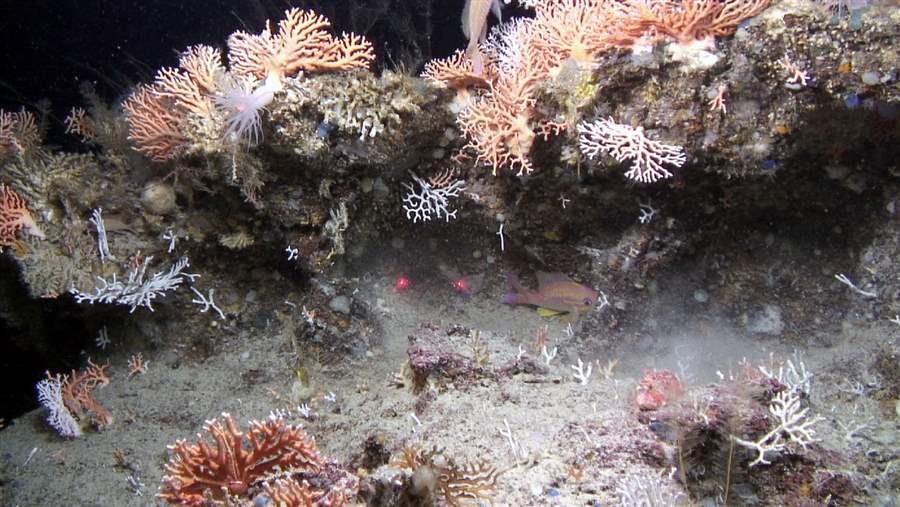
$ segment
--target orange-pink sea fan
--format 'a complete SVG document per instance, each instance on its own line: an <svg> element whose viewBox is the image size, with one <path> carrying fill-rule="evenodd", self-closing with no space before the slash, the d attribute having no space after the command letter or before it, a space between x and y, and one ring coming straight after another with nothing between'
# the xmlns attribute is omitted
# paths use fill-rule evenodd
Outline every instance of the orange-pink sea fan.
<svg viewBox="0 0 900 507"><path fill-rule="evenodd" d="M36 223L27 207L25 200L17 193L5 185L0 184L0 252L6 247L12 247L21 248L22 244L16 237L17 232L23 228L31 234L43 240L44 235Z"/></svg>
<svg viewBox="0 0 900 507"><path fill-rule="evenodd" d="M235 32L228 39L230 68L238 76L251 76L276 83L279 89L284 78L302 71L313 72L367 68L374 59L374 51L370 43L363 37L353 34L344 34L338 39L326 31L330 26L328 19L312 11L293 8L285 12L285 18L279 22L277 35L271 31L271 23L267 21L267 28L259 34L252 34L242 31Z"/></svg>
<svg viewBox="0 0 900 507"><path fill-rule="evenodd" d="M181 131L180 124L182 118L175 110L175 104L173 99L160 93L158 89L154 86L141 85L123 104L129 126L128 139L135 143L135 150L145 155L155 161L162 162L175 158L186 150L188 139Z"/></svg>

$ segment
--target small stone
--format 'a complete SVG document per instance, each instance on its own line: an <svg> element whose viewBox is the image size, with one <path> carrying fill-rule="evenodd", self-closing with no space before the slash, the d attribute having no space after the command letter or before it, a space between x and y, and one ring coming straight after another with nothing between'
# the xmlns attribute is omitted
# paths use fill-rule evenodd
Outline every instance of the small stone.
<svg viewBox="0 0 900 507"><path fill-rule="evenodd" d="M175 211L176 199L175 192L171 185L159 181L155 181L147 184L144 188L141 195L141 203L143 208L148 212L157 215L169 215Z"/></svg>
<svg viewBox="0 0 900 507"><path fill-rule="evenodd" d="M761 310L746 320L746 326L748 330L754 333L774 335L780 335L784 328L784 323L782 319L782 311L779 306L771 305L764 305Z"/></svg>
<svg viewBox="0 0 900 507"><path fill-rule="evenodd" d="M702 289L699 289L693 292L693 297L697 302L702 303L707 303L709 300L709 295L707 291Z"/></svg>
<svg viewBox="0 0 900 507"><path fill-rule="evenodd" d="M381 177L379 177L374 180L373 184L373 188L376 195L378 198L384 197L390 194L390 188L386 185Z"/></svg>
<svg viewBox="0 0 900 507"><path fill-rule="evenodd" d="M350 300L347 296L339 295L329 300L329 307L333 310L337 312L349 315L351 311L351 307Z"/></svg>
<svg viewBox="0 0 900 507"><path fill-rule="evenodd" d="M881 76L879 72L875 71L868 71L862 74L861 78L864 84L872 86L875 85L880 84L881 80Z"/></svg>

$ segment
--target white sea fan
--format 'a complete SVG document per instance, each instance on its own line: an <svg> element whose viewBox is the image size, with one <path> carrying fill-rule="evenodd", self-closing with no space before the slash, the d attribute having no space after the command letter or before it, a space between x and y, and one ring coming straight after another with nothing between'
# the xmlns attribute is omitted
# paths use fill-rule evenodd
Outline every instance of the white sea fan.
<svg viewBox="0 0 900 507"><path fill-rule="evenodd" d="M36 387L38 394L38 400L47 410L47 422L62 436L68 438L80 437L83 434L79 424L66 407L63 401L62 394L62 386L65 381L65 377L58 374L55 376L51 376L37 383Z"/></svg>
<svg viewBox="0 0 900 507"><path fill-rule="evenodd" d="M489 59L495 63L501 74L512 74L522 66L523 60L522 50L524 40L529 36L533 19L518 17L494 27L482 45L482 50Z"/></svg>

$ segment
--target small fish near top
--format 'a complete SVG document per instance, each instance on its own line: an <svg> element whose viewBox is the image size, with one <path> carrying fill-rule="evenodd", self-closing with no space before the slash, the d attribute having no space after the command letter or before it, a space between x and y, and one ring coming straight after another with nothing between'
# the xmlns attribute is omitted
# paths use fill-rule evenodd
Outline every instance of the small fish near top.
<svg viewBox="0 0 900 507"><path fill-rule="evenodd" d="M593 309L599 294L591 288L573 281L563 273L555 273L537 272L538 291L532 291L523 286L514 275L507 273L507 281L511 291L504 296L504 303L512 305L527 305L537 307L540 315L547 316L565 314L565 318L574 319L588 313Z"/></svg>

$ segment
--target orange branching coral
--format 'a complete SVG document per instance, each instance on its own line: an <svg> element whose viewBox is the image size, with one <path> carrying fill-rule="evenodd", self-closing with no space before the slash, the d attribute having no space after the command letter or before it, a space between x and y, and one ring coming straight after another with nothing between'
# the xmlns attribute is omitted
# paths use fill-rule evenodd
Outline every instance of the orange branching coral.
<svg viewBox="0 0 900 507"><path fill-rule="evenodd" d="M88 143L93 142L96 138L96 133L91 121L88 117L85 109L78 107L73 107L65 118L64 122L66 126L65 133L80 136L83 142Z"/></svg>
<svg viewBox="0 0 900 507"><path fill-rule="evenodd" d="M492 167L495 176L501 167L517 170L517 175L529 174L534 170L528 155L535 137L531 122L534 112L535 99L531 95L531 91L522 81L510 80L503 80L491 86L489 93L476 98L459 114L458 123L468 142L465 148L475 153L477 163L483 163Z"/></svg>
<svg viewBox="0 0 900 507"><path fill-rule="evenodd" d="M627 26L626 22L627 18L618 3L607 0L557 0L536 5L536 15L530 32L531 38L526 42L534 45L544 69L553 73L562 62L571 59L583 66L590 66L599 54L618 47L626 47L632 45L647 29L636 26Z"/></svg>
<svg viewBox="0 0 900 507"><path fill-rule="evenodd" d="M136 144L134 149L155 161L161 162L175 158L185 150L188 140L180 129L181 116L175 112L173 100L160 94L158 87L142 85L122 104L126 113L129 126L128 139Z"/></svg>
<svg viewBox="0 0 900 507"><path fill-rule="evenodd" d="M210 498L218 502L224 502L229 497L246 495L252 486L278 470L297 470L318 471L324 463L316 449L314 441L308 437L301 427L286 424L282 419L272 418L261 421L251 421L248 433L240 432L229 414L223 412L222 421L214 420L207 421L204 428L213 438L215 444L211 445L201 439L195 444L189 444L184 440L178 440L170 449L174 456L166 466L167 474L164 478L159 497L169 503L194 506L207 505Z"/></svg>
<svg viewBox="0 0 900 507"><path fill-rule="evenodd" d="M533 129L536 118L534 91L537 85L545 76L540 69L539 56L533 46L526 45L520 49L517 64L510 73L499 76L486 93L474 99L459 115L458 122L468 142L464 149L476 153L476 163L483 163L491 166L495 176L502 167L516 170L518 176L532 173L533 167L528 155L536 135Z"/></svg>
<svg viewBox="0 0 900 507"><path fill-rule="evenodd" d="M564 124L542 117L536 107L538 82L559 77L559 72L574 62L573 68L591 70L602 55L614 49L632 47L641 40L675 39L680 45L733 33L740 22L759 13L766 8L771 0L544 0L529 3L535 10L534 18L519 18L498 27L482 45L482 53L488 57L487 68L494 72L483 77L489 84L459 115L458 122L468 142L464 150L476 153L476 162L490 165L495 176L501 169L513 169L520 175L531 173L533 169L528 156L535 136L534 128L540 128L543 134L557 133ZM472 64L459 53L445 59L431 62L422 76L428 79L470 88Z"/></svg>
<svg viewBox="0 0 900 507"><path fill-rule="evenodd" d="M17 112L7 112L0 109L0 161L11 155L23 155L40 144L40 134L36 124L34 115L30 112L24 110Z"/></svg>
<svg viewBox="0 0 900 507"><path fill-rule="evenodd" d="M157 86L153 90L158 96L171 98L177 106L202 116L209 116L213 108L211 95L215 90L219 81L225 72L219 51L209 46L198 45L189 48L182 55L179 61L179 68L163 68L158 71L156 79Z"/></svg>
<svg viewBox="0 0 900 507"><path fill-rule="evenodd" d="M446 58L430 60L425 66L421 75L426 81L440 85L456 91L458 100L463 103L467 103L469 98L469 89L474 88L484 88L489 86L492 80L496 77L493 65L485 65L481 74L475 73L474 64L463 50L457 50L454 54Z"/></svg>
<svg viewBox="0 0 900 507"><path fill-rule="evenodd" d="M6 186L0 183L0 253L4 247L14 247L20 250L24 245L17 239L16 234L20 229L25 228L30 234L42 239L44 238L44 234L38 227L26 205L25 200L14 191Z"/></svg>
<svg viewBox="0 0 900 507"><path fill-rule="evenodd" d="M189 48L181 55L178 68L163 68L158 71L154 85L139 87L123 104L129 126L129 137L136 145L134 149L155 161L160 162L175 158L184 152L188 145L188 137L182 132L189 114L209 119L213 116L214 105L212 97L226 72L219 51L209 46L198 45Z"/></svg>
<svg viewBox="0 0 900 507"><path fill-rule="evenodd" d="M325 30L331 26L328 19L312 11L295 8L286 11L285 18L278 23L278 34L273 34L270 22L264 31L257 35L239 31L232 34L228 41L231 69L235 74L280 82L286 77L302 71L313 72L367 68L374 59L374 51L370 43L363 37L353 34L344 34L339 38L334 37Z"/></svg>
<svg viewBox="0 0 900 507"><path fill-rule="evenodd" d="M678 0L672 1L650 0L630 0L624 4L632 9L633 15L632 28L641 28L655 31L657 35L670 37L683 44L687 44L699 40L733 34L740 23L744 20L757 15L768 7L770 0Z"/></svg>
<svg viewBox="0 0 900 507"><path fill-rule="evenodd" d="M73 370L69 376L64 376L61 392L64 405L71 415L80 421L88 421L97 428L103 428L113 423L113 415L94 398L93 391L98 387L107 386L110 380L105 371L108 365L99 366L88 359L88 367L81 371Z"/></svg>

